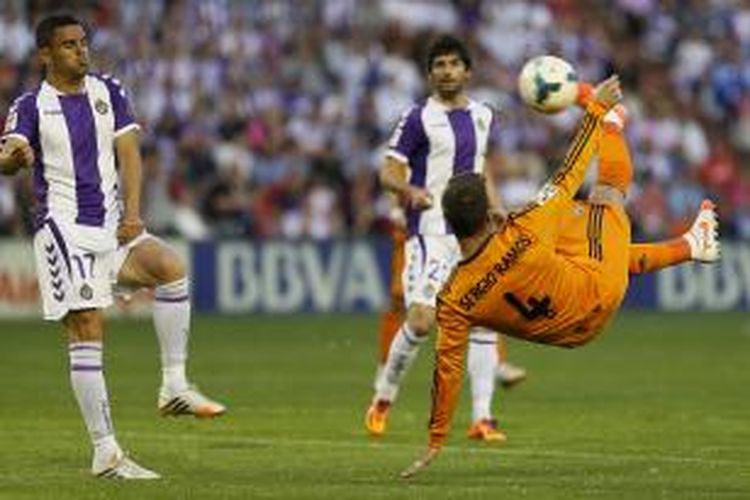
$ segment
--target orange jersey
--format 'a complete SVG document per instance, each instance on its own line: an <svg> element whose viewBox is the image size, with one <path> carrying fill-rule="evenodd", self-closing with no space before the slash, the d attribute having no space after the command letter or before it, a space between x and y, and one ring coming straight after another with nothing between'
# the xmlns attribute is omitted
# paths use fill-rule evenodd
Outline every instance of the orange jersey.
<svg viewBox="0 0 750 500"><path fill-rule="evenodd" d="M464 361L470 327L477 325L530 341L570 347L589 341L605 326L622 301L628 282L628 245L630 238L629 222L622 206L582 204L573 201L573 196L582 183L587 168L599 144L602 109L590 105L561 169L542 190L536 202L525 210L511 216L498 232L489 236L482 247L472 256L459 264L438 297L437 319L439 327L430 432L431 446L439 446L445 439L463 379ZM582 211L579 218L570 215Z"/></svg>
<svg viewBox="0 0 750 500"><path fill-rule="evenodd" d="M554 247L545 244L531 231L511 220L500 232L489 237L483 248L472 258L459 264L450 280L443 289L438 299L438 319L441 332L478 325L529 341L562 346L573 346L588 340L598 332L622 299L627 282L627 272L621 274L618 287L609 282L604 269L595 256L573 257L559 254ZM597 211L611 207L598 206Z"/></svg>

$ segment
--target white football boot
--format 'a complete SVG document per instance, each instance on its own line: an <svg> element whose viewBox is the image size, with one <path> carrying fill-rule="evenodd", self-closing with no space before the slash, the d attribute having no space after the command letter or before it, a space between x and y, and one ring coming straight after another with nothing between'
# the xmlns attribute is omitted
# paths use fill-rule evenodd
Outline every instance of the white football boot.
<svg viewBox="0 0 750 500"><path fill-rule="evenodd" d="M718 239L718 218L715 209L714 203L707 199L703 200L698 214L692 226L683 236L687 241L690 247L691 256L692 260L708 263L719 261L720 256L720 243Z"/></svg>
<svg viewBox="0 0 750 500"><path fill-rule="evenodd" d="M157 404L159 413L163 416L171 416L192 415L198 418L211 418L219 416L226 412L226 407L219 403L210 399L201 393L196 387L191 385L186 389L176 393L172 393L164 387L161 388Z"/></svg>
<svg viewBox="0 0 750 500"><path fill-rule="evenodd" d="M131 459L123 452L119 450L106 457L95 456L91 471L93 475L99 478L116 479L125 479L148 480L162 478L159 474L146 468L141 466Z"/></svg>

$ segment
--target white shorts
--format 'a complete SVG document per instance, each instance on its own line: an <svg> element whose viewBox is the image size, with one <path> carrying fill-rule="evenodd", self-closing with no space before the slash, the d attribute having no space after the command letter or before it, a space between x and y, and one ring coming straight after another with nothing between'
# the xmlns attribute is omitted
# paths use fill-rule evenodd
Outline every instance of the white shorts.
<svg viewBox="0 0 750 500"><path fill-rule="evenodd" d="M405 303L407 308L415 303L432 307L436 307L436 297L460 258L460 250L456 238L452 235L414 235L409 238L405 245L405 265L402 277L404 289Z"/></svg>
<svg viewBox="0 0 750 500"><path fill-rule="evenodd" d="M101 309L109 307L113 302L113 287L116 283L118 274L131 249L143 241L154 237L145 231L125 245L120 246L115 250L100 251L83 248L75 243L73 238L50 219L34 236L34 248L39 285L43 306L44 320L60 320L70 311L96 308Z"/></svg>
<svg viewBox="0 0 750 500"><path fill-rule="evenodd" d="M98 251L84 248L76 244L72 238L50 219L36 232L33 241L39 287L43 305L44 320L60 320L70 311L97 308L105 308L111 305L113 300L111 286L112 266L115 250Z"/></svg>

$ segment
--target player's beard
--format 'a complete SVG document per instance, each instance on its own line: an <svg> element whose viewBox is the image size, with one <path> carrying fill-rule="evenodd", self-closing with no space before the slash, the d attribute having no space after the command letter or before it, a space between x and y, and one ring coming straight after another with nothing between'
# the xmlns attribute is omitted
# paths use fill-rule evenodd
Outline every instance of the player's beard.
<svg viewBox="0 0 750 500"><path fill-rule="evenodd" d="M434 82L433 86L434 92L441 100L450 101L456 98L464 92L465 82L460 78L441 81L439 80Z"/></svg>
<svg viewBox="0 0 750 500"><path fill-rule="evenodd" d="M437 85L435 91L441 100L450 101L454 99L458 96L463 93L463 85L457 83L449 85Z"/></svg>
<svg viewBox="0 0 750 500"><path fill-rule="evenodd" d="M85 77L89 70L90 64L88 60L81 60L83 61L78 61L74 68L71 72L74 77L81 79Z"/></svg>
<svg viewBox="0 0 750 500"><path fill-rule="evenodd" d="M64 82L68 84L80 84L88 73L89 67L88 61L77 60L69 63L63 63L59 62L52 70L47 72L47 76L51 76L56 80Z"/></svg>

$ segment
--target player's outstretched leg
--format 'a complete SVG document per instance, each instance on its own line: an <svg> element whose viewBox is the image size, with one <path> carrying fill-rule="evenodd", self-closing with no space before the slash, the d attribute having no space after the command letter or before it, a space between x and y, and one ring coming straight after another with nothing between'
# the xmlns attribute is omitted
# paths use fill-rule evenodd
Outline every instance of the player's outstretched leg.
<svg viewBox="0 0 750 500"><path fill-rule="evenodd" d="M710 200L704 200L697 216L690 229L680 237L662 242L631 244L629 270L631 274L639 274L653 272L663 268L690 261L709 263L716 262L720 257L720 243L718 239L718 220L714 205Z"/></svg>
<svg viewBox="0 0 750 500"><path fill-rule="evenodd" d="M159 391L157 405L159 413L164 416L192 415L201 418L209 418L221 415L226 411L225 406L205 396L193 385L188 382L186 375L191 309L189 293L189 284L184 265L179 257L165 244L156 238L149 235L145 235L136 239L125 249L127 256L118 274L118 284L130 287L149 287L154 289L153 319L159 343L162 368L162 383Z"/></svg>

